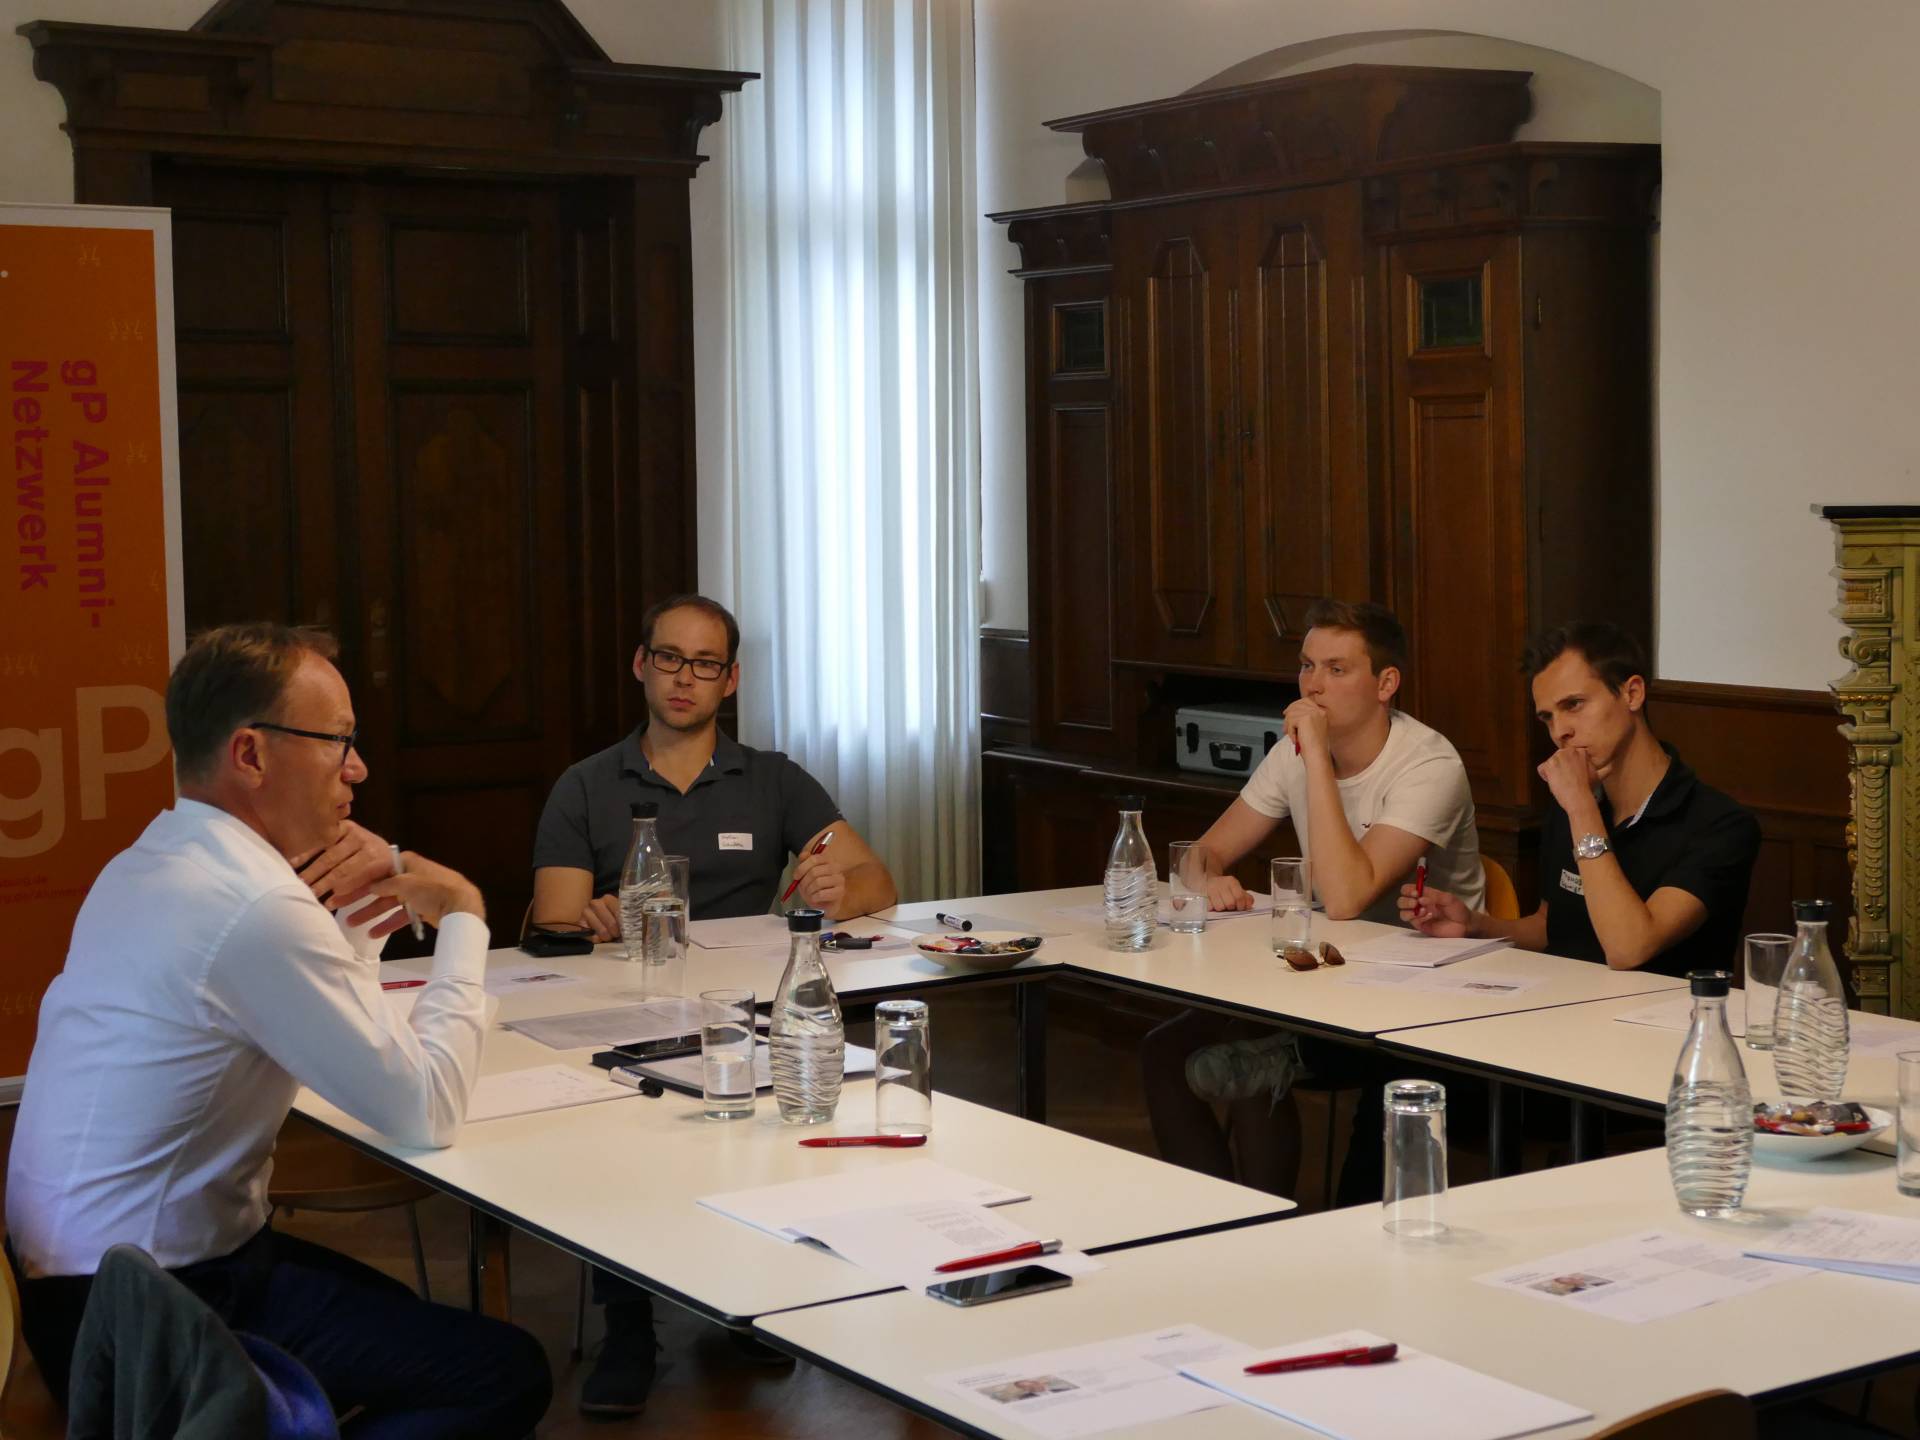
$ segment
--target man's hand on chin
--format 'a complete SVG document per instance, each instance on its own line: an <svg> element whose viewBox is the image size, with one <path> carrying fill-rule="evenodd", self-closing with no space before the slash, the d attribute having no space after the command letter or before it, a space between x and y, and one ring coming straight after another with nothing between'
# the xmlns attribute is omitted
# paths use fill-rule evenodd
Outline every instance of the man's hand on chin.
<svg viewBox="0 0 1920 1440"><path fill-rule="evenodd" d="M340 909L341 897L361 893L375 880L393 874L392 849L383 839L350 819L343 823L340 834L330 845L301 856L293 857L291 863L315 896L331 910Z"/></svg>

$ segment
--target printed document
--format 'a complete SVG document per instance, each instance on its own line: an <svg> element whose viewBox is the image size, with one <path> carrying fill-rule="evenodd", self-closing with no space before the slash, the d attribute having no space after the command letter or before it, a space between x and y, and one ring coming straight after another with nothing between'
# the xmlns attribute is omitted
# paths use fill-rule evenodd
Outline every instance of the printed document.
<svg viewBox="0 0 1920 1440"><path fill-rule="evenodd" d="M484 1075L477 1080L470 1097L466 1117L469 1123L631 1097L639 1092L609 1081L604 1071L560 1064L552 1064L528 1069Z"/></svg>
<svg viewBox="0 0 1920 1440"><path fill-rule="evenodd" d="M864 1157L873 1163L855 1163L843 1157L861 1152L840 1152L845 1169L820 1177L701 1197L697 1203L789 1242L806 1239L805 1222L850 1211L885 1206L944 1201L996 1206L1032 1198L1028 1193L971 1176L926 1159L892 1160L893 1151L875 1150Z"/></svg>
<svg viewBox="0 0 1920 1440"><path fill-rule="evenodd" d="M1343 983L1364 986L1397 988L1403 990L1470 995L1497 996L1523 992L1546 983L1546 977L1476 971L1464 973L1411 967L1382 965L1352 971L1343 977Z"/></svg>
<svg viewBox="0 0 1920 1440"><path fill-rule="evenodd" d="M1503 938L1443 938L1428 936L1409 930L1396 930L1341 949L1349 962L1433 968L1448 965L1507 946L1510 942Z"/></svg>
<svg viewBox="0 0 1920 1440"><path fill-rule="evenodd" d="M958 1277L937 1272L937 1265L1055 1237L1040 1237L998 1211L970 1203L941 1201L849 1211L815 1218L798 1226L807 1236L854 1264L923 1295L927 1287ZM1084 1253L1063 1250L1054 1254L985 1265L963 1272L969 1277L1034 1264L1075 1276L1105 1267Z"/></svg>
<svg viewBox="0 0 1920 1440"><path fill-rule="evenodd" d="M1334 1366L1268 1375L1245 1375L1244 1366L1254 1362L1388 1343L1384 1337L1356 1330L1229 1358L1183 1366L1182 1373L1243 1402L1341 1440L1503 1440L1590 1418L1591 1412L1403 1345L1394 1360L1366 1366Z"/></svg>
<svg viewBox="0 0 1920 1440"><path fill-rule="evenodd" d="M1249 1348L1196 1326L1183 1325L1068 1349L1026 1355L930 1377L933 1385L970 1403L970 1410L990 1412L995 1422L1010 1418L1038 1435L1064 1440L1194 1413L1231 1403L1226 1395L1182 1377L1180 1367L1212 1360L1243 1363Z"/></svg>
<svg viewBox="0 0 1920 1440"><path fill-rule="evenodd" d="M602 1047L691 1034L697 1035L703 1021L704 1007L697 999L672 998L614 1007L503 1022L505 1027L556 1050Z"/></svg>
<svg viewBox="0 0 1920 1440"><path fill-rule="evenodd" d="M1795 1265L1920 1284L1920 1221L1822 1206L1762 1246L1748 1248L1748 1256Z"/></svg>
<svg viewBox="0 0 1920 1440"><path fill-rule="evenodd" d="M584 977L555 970L548 961L490 966L484 975L484 989L491 994L503 994L526 989L550 989L582 983Z"/></svg>
<svg viewBox="0 0 1920 1440"><path fill-rule="evenodd" d="M1628 1323L1640 1323L1684 1312L1805 1276L1804 1270L1745 1257L1738 1248L1701 1241L1672 1232L1649 1231L1476 1277L1482 1284Z"/></svg>

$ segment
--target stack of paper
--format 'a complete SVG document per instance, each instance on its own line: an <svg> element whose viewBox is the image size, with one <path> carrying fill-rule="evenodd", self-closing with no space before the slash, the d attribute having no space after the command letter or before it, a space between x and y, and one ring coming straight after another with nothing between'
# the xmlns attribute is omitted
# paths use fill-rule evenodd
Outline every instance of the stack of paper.
<svg viewBox="0 0 1920 1440"><path fill-rule="evenodd" d="M1342 949L1347 961L1431 968L1451 964L1507 946L1510 942L1503 938L1492 939L1472 938L1445 939L1423 935L1410 929L1383 935Z"/></svg>
<svg viewBox="0 0 1920 1440"><path fill-rule="evenodd" d="M507 1021L503 1025L553 1049L563 1050L597 1046L612 1046L698 1033L706 1011L699 1000L674 998L553 1016Z"/></svg>
<svg viewBox="0 0 1920 1440"><path fill-rule="evenodd" d="M1248 1363L1389 1343L1382 1337L1363 1331L1349 1331L1258 1353L1185 1365L1180 1373L1244 1402L1340 1440L1502 1440L1590 1418L1591 1412L1402 1345L1395 1360L1369 1366L1336 1366L1257 1376L1243 1373Z"/></svg>
<svg viewBox="0 0 1920 1440"><path fill-rule="evenodd" d="M604 1071L560 1064L485 1075L477 1080L471 1092L465 1118L469 1123L630 1097L640 1092L611 1082Z"/></svg>
<svg viewBox="0 0 1920 1440"><path fill-rule="evenodd" d="M973 1177L925 1159L897 1160L889 1158L898 1152L881 1151L865 1152L867 1163L854 1163L846 1157L863 1152L826 1151L822 1154L839 1157L842 1168L821 1177L701 1197L697 1203L791 1243L808 1238L807 1224L819 1218L864 1209L936 1202L997 1206L1032 1198L1029 1193Z"/></svg>
<svg viewBox="0 0 1920 1440"><path fill-rule="evenodd" d="M677 1090L696 1095L703 1093L702 1056L697 1052L629 1067L639 1073L656 1079ZM876 1054L869 1048L847 1043L843 1055L843 1074L849 1076L873 1073ZM763 1091L771 1088L770 1051L766 1040L757 1042L754 1058L755 1089Z"/></svg>
<svg viewBox="0 0 1920 1440"><path fill-rule="evenodd" d="M937 1201L850 1211L801 1222L796 1228L848 1261L917 1292L956 1276L937 1272L941 1264L1002 1251L1050 1237L1040 1237L996 1210L966 1202ZM1064 1250L1036 1259L1031 1257L968 1268L968 1277L1035 1264L1073 1276L1105 1268L1082 1252Z"/></svg>
<svg viewBox="0 0 1920 1440"><path fill-rule="evenodd" d="M1763 1247L1749 1248L1746 1253L1759 1259L1920 1284L1920 1221L1821 1206Z"/></svg>

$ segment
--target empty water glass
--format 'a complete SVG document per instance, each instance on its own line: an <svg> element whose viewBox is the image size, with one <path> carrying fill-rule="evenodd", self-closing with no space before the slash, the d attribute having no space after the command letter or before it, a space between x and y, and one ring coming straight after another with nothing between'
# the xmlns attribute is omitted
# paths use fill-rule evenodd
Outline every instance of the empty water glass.
<svg viewBox="0 0 1920 1440"><path fill-rule="evenodd" d="M1174 842L1169 849L1169 929L1176 934L1196 934L1205 931L1208 911L1207 850L1196 842Z"/></svg>
<svg viewBox="0 0 1920 1440"><path fill-rule="evenodd" d="M1773 1025L1779 985L1794 938L1785 934L1763 933L1745 936L1745 967L1744 986L1745 1014L1744 1035L1747 1048L1770 1051L1774 1045Z"/></svg>
<svg viewBox="0 0 1920 1440"><path fill-rule="evenodd" d="M1290 950L1311 951L1312 903L1309 861L1303 857L1284 857L1270 860L1270 878L1272 905L1272 948L1277 957Z"/></svg>
<svg viewBox="0 0 1920 1440"><path fill-rule="evenodd" d="M922 1001L907 999L882 1002L875 1007L875 1063L876 1133L886 1135L924 1135L930 1133L932 1104L930 1042L927 1005Z"/></svg>
<svg viewBox="0 0 1920 1440"><path fill-rule="evenodd" d="M1427 1080L1400 1080L1385 1086L1383 1228L1404 1238L1430 1239L1445 1235L1444 1203L1447 1186L1447 1153L1444 1086Z"/></svg>
<svg viewBox="0 0 1920 1440"><path fill-rule="evenodd" d="M1906 1051L1896 1055L1898 1095L1896 1176L1899 1193L1909 1196L1920 1196L1920 1051Z"/></svg>
<svg viewBox="0 0 1920 1440"><path fill-rule="evenodd" d="M729 1120L751 1117L755 1108L755 996L751 990L723 990L702 991L702 1020L701 1043L704 1113L708 1119Z"/></svg>

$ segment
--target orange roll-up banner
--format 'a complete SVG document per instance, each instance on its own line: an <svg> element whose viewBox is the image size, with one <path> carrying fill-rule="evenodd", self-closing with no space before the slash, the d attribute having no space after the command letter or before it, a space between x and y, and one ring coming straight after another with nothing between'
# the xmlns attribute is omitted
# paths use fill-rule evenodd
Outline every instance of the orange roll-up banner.
<svg viewBox="0 0 1920 1440"><path fill-rule="evenodd" d="M24 1074L43 992L64 963L76 911L100 869L172 801L174 790L162 695L183 639L169 212L163 210L0 204L0 367L9 472L0 538L0 961L0 1077Z"/></svg>

